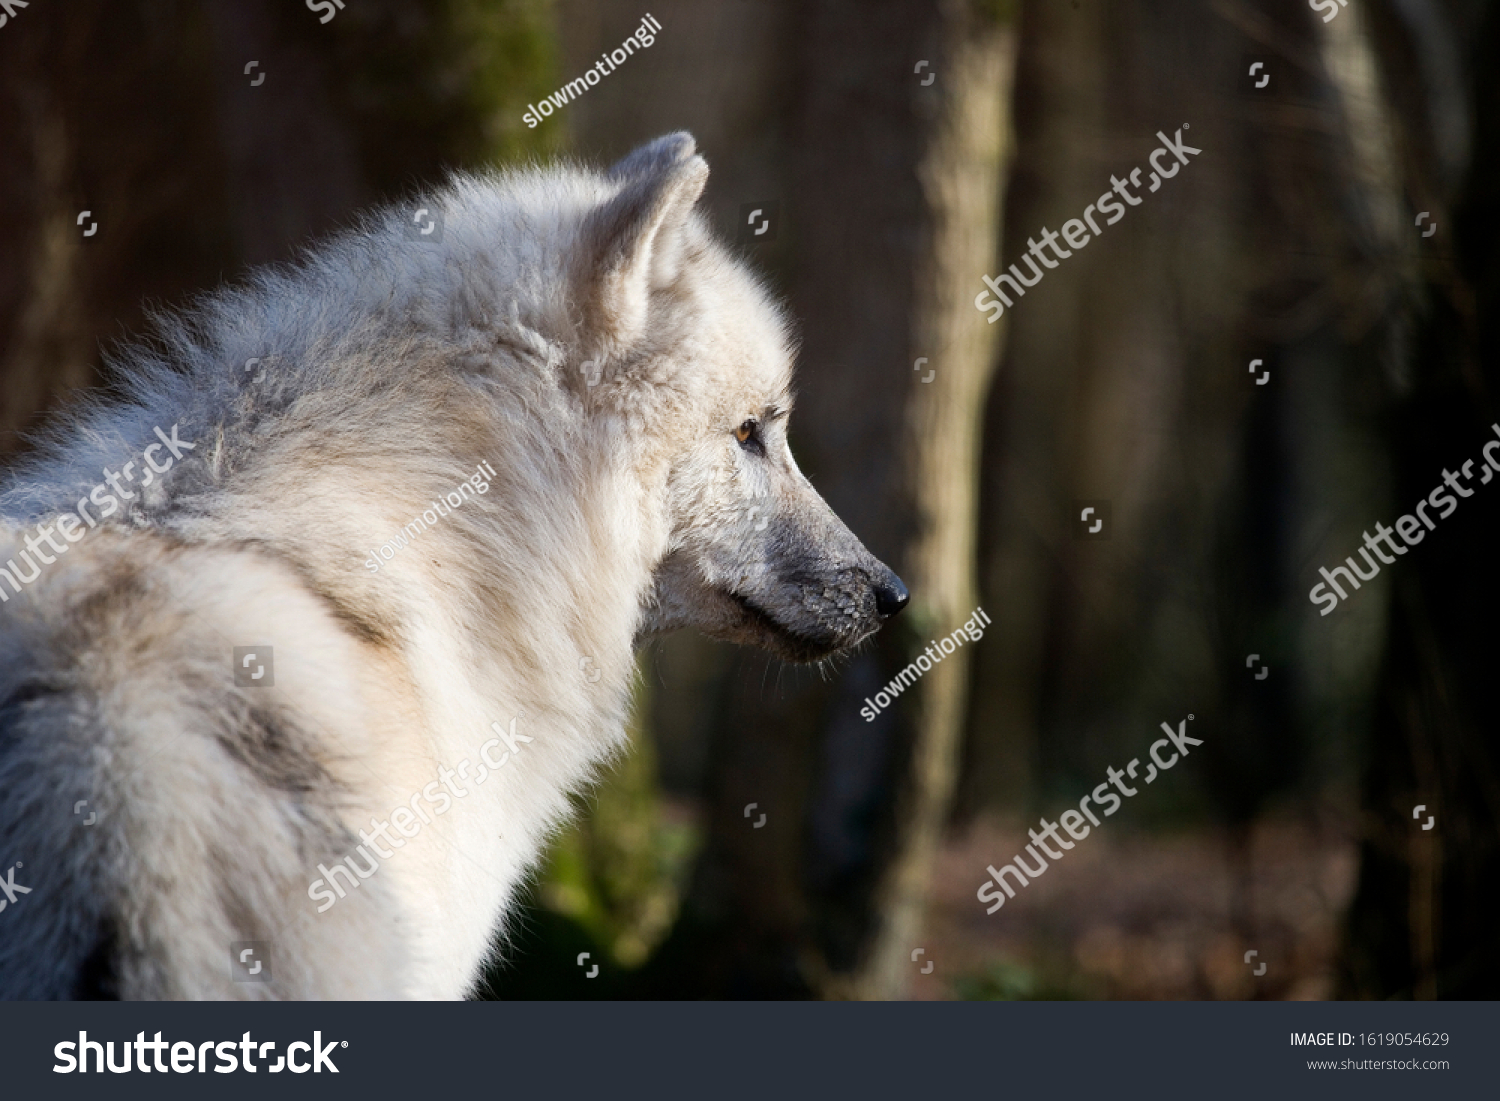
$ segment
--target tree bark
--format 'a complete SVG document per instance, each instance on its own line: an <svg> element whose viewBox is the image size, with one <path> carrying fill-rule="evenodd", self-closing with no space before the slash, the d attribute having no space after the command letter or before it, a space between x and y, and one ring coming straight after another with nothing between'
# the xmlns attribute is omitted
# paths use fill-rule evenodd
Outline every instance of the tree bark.
<svg viewBox="0 0 1500 1101"><path fill-rule="evenodd" d="M1500 774L1492 707L1500 592L1488 580L1500 534L1500 505L1477 484L1468 499L1396 567L1377 711L1365 769L1360 879L1347 921L1339 996L1379 998L1488 998L1500 987L1500 951L1495 947L1492 916L1500 902ZM1402 161L1398 185L1438 226L1433 238L1422 239L1406 220L1421 263L1416 323L1388 433L1400 506L1425 496L1446 470L1458 470L1498 433L1497 309L1500 305L1500 221L1492 205L1500 183L1500 77L1492 61L1500 44L1500 13L1470 4L1447 6L1420 3L1375 8L1370 37L1381 63ZM1466 118L1472 129L1453 140L1451 125ZM1462 189L1452 186L1464 167Z"/></svg>
<svg viewBox="0 0 1500 1101"><path fill-rule="evenodd" d="M1012 29L980 3L818 0L786 26L798 49L799 75L785 104L789 149L779 251L802 330L793 447L814 485L871 550L903 575L913 595L910 608L828 682L797 668L771 672L764 658L735 657L724 681L709 778L709 836L684 915L658 965L676 990L727 996L900 997L914 971L930 871L952 795L968 679L966 648L936 664L872 723L859 717L863 703L933 642L963 624L973 610L979 422L1003 324L991 326L973 303L995 261L1008 139ZM751 829L742 811L752 802L768 816L764 828Z"/></svg>
<svg viewBox="0 0 1500 1101"><path fill-rule="evenodd" d="M453 0L422 10L401 0L372 0L345 7L328 27L304 7L261 0L163 0L146 6L80 0L66 5L33 5L16 15L0 35L0 147L8 155L0 180L0 255L18 260L0 267L0 457L22 449L25 432L75 388L110 381L99 367L99 344L142 329L144 302L170 307L239 273L246 264L286 259L312 236L332 230L360 206L441 180L448 166L476 167L499 155L518 158L556 145L520 122L525 102L553 79L543 0Z"/></svg>
<svg viewBox="0 0 1500 1101"><path fill-rule="evenodd" d="M916 524L905 554L915 622L932 624L936 636L967 620L977 603L976 561L980 428L1005 319L994 325L974 307L978 274L995 270L1008 153L1012 146L1008 107L1016 40L1008 29L980 21L974 9L953 5L943 13L936 63L943 70L930 101L922 104L930 129L918 172L926 208L916 265L910 349L917 356L910 384L903 460ZM955 790L970 671L969 651L961 648L927 673L917 688L913 710L914 740L893 855L876 893L881 920L870 952L853 980L860 997L897 999L907 994L913 969L912 951L919 946L934 863Z"/></svg>

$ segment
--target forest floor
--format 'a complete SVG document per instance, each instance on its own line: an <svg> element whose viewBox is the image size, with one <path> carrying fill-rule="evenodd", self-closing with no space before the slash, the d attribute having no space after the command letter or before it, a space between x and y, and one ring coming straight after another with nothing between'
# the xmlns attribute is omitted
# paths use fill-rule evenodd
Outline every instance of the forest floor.
<svg viewBox="0 0 1500 1101"><path fill-rule="evenodd" d="M1305 820L1265 819L1254 824L1238 848L1225 833L1144 834L1101 830L1085 839L991 916L975 896L991 862L997 867L1030 842L1023 825L983 817L949 839L938 859L924 953L914 968L932 962L931 974L916 973L912 996L922 1000L974 998L1237 999L1324 999L1332 996L1339 923L1356 886L1357 848L1354 838Z"/></svg>

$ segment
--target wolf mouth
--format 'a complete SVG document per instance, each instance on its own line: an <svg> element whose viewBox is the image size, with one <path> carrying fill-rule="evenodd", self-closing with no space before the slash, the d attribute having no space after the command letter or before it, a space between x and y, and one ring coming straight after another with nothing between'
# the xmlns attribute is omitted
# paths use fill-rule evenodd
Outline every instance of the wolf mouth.
<svg viewBox="0 0 1500 1101"><path fill-rule="evenodd" d="M779 651L783 656L795 661L810 662L826 657L844 648L842 643L826 638L813 638L783 624L742 594L724 589L725 594L741 608L750 624L765 636L770 647Z"/></svg>

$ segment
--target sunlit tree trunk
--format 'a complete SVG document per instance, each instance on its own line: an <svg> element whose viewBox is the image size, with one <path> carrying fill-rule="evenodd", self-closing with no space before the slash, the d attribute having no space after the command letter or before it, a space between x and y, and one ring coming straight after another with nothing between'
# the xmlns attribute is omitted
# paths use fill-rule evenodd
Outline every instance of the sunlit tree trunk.
<svg viewBox="0 0 1500 1101"><path fill-rule="evenodd" d="M1011 30L992 4L818 1L783 24L797 66L781 110L789 157L781 171L782 240L765 260L785 275L802 338L792 445L812 482L869 548L903 575L913 595L910 609L884 629L872 647L821 677L803 669L768 669L765 658L736 655L720 683L709 791L708 840L682 921L658 965L681 990L736 996L900 997L915 971L930 870L952 794L968 677L966 648L938 663L872 723L859 717L866 699L973 611L979 421L1003 323L991 327L973 302L994 262L1008 146ZM769 817L759 830L743 814L752 802Z"/></svg>
<svg viewBox="0 0 1500 1101"><path fill-rule="evenodd" d="M926 208L916 260L909 348L915 359L908 379L903 467L908 473L904 490L916 519L905 553L907 581L914 595L913 622L937 638L967 620L976 606L975 566L981 421L1003 321L994 325L974 307L978 275L994 271L1011 134L1009 100L1015 40L1010 29L980 18L972 6L944 9L933 62L941 71L923 108L926 145L918 171ZM920 943L932 871L954 792L970 671L969 650L961 648L932 669L919 684L909 716L914 728L911 758L903 786L893 855L876 891L879 921L870 952L857 973L854 989L865 998L898 998L907 992L913 970L912 952ZM912 660L926 644L920 636L904 656Z"/></svg>

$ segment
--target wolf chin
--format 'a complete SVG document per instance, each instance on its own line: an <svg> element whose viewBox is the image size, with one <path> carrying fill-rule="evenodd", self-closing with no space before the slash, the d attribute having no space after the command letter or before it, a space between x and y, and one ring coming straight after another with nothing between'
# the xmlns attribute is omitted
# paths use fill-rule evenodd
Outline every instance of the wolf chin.
<svg viewBox="0 0 1500 1101"><path fill-rule="evenodd" d="M262 271L162 324L154 343L121 353L126 399L74 412L11 477L0 506L0 863L24 891L0 913L0 997L17 998L271 999L458 998L469 992L504 928L517 885L568 812L569 799L622 749L635 644L654 633L687 627L807 662L856 646L906 603L907 591L827 507L795 465L786 440L793 355L785 315L694 209L709 174L689 134L672 134L640 148L605 173L567 166L456 178L438 198L442 234L410 234L408 210L378 212L291 266ZM366 556L426 511L438 521L372 574ZM137 458L170 430L179 456L147 486ZM439 516L435 505L483 464L492 486ZM108 517L88 502L103 480L118 491ZM255 941L253 979L231 956ZM322 874L347 857L361 875Z"/></svg>

